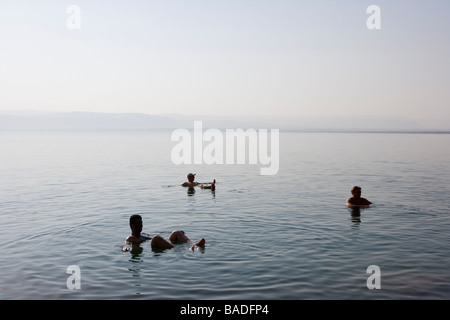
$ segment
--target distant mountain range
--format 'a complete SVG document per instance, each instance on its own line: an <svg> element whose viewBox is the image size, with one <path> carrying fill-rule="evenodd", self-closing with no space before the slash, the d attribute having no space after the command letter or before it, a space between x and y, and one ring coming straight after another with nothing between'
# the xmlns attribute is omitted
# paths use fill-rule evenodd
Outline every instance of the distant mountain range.
<svg viewBox="0 0 450 320"><path fill-rule="evenodd" d="M200 116L173 114L153 115L139 113L106 113L84 112L51 112L17 111L0 110L0 130L94 130L98 131L119 130L145 130L185 128L189 130L193 128L193 121L201 120L204 128L232 129L237 128L247 129L252 128L278 129L286 131L362 132L371 132L375 131L390 132L443 131L443 129L431 128L425 128L413 121L398 117L340 116L315 117L311 116Z"/></svg>
<svg viewBox="0 0 450 320"><path fill-rule="evenodd" d="M0 130L142 130L162 128L169 128L176 125L174 121L167 117L133 113L102 113L80 112L55 113L49 112L31 112L27 111L19 112L4 112L0 111Z"/></svg>

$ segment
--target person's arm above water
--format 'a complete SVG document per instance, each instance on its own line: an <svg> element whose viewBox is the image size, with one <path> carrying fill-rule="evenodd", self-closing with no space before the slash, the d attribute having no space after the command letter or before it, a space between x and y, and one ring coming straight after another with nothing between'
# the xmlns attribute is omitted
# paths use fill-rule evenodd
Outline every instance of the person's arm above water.
<svg viewBox="0 0 450 320"><path fill-rule="evenodd" d="M196 182L184 182L181 186L185 187L196 186L200 183Z"/></svg>

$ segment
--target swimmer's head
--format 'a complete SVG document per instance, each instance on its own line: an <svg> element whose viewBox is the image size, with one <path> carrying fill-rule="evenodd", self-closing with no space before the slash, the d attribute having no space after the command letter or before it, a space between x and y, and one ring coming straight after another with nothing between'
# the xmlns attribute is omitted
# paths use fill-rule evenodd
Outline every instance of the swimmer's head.
<svg viewBox="0 0 450 320"><path fill-rule="evenodd" d="M134 214L136 215L132 215L129 220L131 230L133 231L137 231L139 234L142 230L143 225L142 221L142 217L140 215Z"/></svg>
<svg viewBox="0 0 450 320"><path fill-rule="evenodd" d="M354 186L351 190L351 192L353 196L353 197L357 199L361 197L361 187L357 186Z"/></svg>
<svg viewBox="0 0 450 320"><path fill-rule="evenodd" d="M194 177L195 179L195 174L191 173L190 172L187 176L188 180L190 177Z"/></svg>

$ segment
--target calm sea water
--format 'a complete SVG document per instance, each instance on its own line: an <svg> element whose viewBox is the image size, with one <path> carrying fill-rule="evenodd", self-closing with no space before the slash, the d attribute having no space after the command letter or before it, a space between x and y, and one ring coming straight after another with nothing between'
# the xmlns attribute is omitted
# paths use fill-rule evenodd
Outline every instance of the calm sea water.
<svg viewBox="0 0 450 320"><path fill-rule="evenodd" d="M276 176L259 175L260 165L173 165L170 156L172 146L168 132L0 132L0 299L450 299L450 147L450 134L388 134L280 133L280 169ZM153 251L148 243L142 243L140 251L122 252L123 241L130 233L128 219L131 214L142 214L145 232L166 237L175 229L183 230L192 240L206 239L205 248L191 251L186 243L169 250ZM371 208L360 210L359 215L344 206L353 185L361 185L364 196L374 203ZM217 191L198 190L192 195L179 185L185 181L187 172L195 172L200 183L217 179ZM367 283L367 267L376 264L381 270L381 289L368 290ZM66 271L69 265L79 265L81 289L68 289L66 282L70 275Z"/></svg>

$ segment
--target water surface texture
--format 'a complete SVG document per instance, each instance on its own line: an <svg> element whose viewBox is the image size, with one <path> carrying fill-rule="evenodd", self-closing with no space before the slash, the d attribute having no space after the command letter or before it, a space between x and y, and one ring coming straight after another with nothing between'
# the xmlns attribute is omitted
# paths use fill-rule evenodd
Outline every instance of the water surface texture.
<svg viewBox="0 0 450 320"><path fill-rule="evenodd" d="M0 263L0 299L450 299L450 238L447 233L450 228L450 135L441 134L331 133L280 133L280 165L278 175L260 176L260 165L174 165L171 159L170 131L155 132L0 132L0 245L2 252ZM191 251L188 244L181 244L170 250L153 251L148 242L132 252L122 252L123 241L130 233L128 219L133 213L143 216L144 232L167 237L173 229L183 230L192 240L206 239L206 246ZM375 204L357 212L344 207L353 185L360 185L366 198ZM198 189L192 194L180 185L188 172L195 172L199 182L217 181L216 192ZM381 289L369 290L366 284L369 265L378 265L381 271ZM79 265L81 289L67 288L67 266Z"/></svg>

